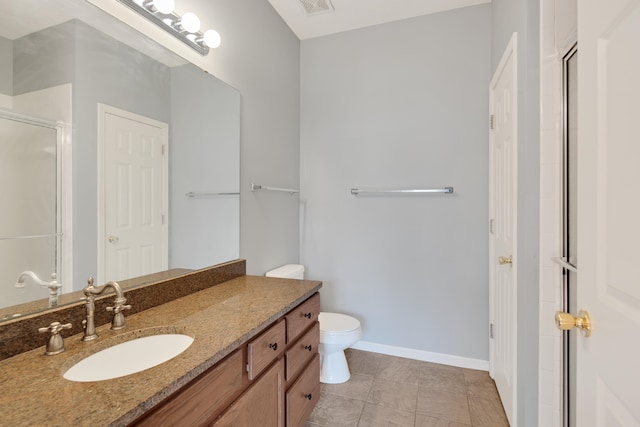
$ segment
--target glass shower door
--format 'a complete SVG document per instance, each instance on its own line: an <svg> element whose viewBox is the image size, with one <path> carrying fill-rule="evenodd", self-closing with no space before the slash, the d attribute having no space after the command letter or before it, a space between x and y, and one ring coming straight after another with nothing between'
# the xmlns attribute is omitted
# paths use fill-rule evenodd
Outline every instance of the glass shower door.
<svg viewBox="0 0 640 427"><path fill-rule="evenodd" d="M0 197L2 204L0 211L0 308L49 297L50 289L37 281L49 283L54 280L53 274L60 275L61 225L59 212L60 172L58 153L59 141L58 127L26 117L0 112ZM59 275L55 280L61 282Z"/></svg>

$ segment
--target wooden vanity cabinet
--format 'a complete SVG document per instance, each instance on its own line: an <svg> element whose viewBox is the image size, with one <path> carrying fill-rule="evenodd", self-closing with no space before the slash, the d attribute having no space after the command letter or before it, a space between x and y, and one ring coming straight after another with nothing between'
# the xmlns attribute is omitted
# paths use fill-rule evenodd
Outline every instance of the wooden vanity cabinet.
<svg viewBox="0 0 640 427"><path fill-rule="evenodd" d="M221 413L240 395L247 385L243 361L243 351L239 349L211 368L154 410L136 421L131 425L148 427L167 426L196 426L205 425Z"/></svg>
<svg viewBox="0 0 640 427"><path fill-rule="evenodd" d="M281 427L285 426L284 415L284 368L282 358L274 364L239 398L211 425L217 427L253 427L257 426L266 427Z"/></svg>
<svg viewBox="0 0 640 427"><path fill-rule="evenodd" d="M318 345L319 341L319 294L316 293L268 327L250 341L239 348L151 411L131 424L138 426L183 426L284 427L294 427L303 426L318 400L320 394Z"/></svg>

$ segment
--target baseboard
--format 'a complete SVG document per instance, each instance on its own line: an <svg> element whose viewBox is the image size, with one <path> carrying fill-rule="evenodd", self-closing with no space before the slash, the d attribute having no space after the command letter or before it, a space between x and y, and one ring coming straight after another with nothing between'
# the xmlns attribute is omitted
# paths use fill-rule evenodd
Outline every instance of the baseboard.
<svg viewBox="0 0 640 427"><path fill-rule="evenodd" d="M407 358L441 364L471 369L489 371L489 361L477 359L473 359L459 356L437 353L413 349L368 342L359 341L350 348L366 351Z"/></svg>

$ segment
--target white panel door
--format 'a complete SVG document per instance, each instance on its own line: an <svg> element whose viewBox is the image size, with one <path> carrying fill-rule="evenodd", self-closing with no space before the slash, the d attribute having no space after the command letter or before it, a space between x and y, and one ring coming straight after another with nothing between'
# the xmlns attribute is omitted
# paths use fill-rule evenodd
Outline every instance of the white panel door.
<svg viewBox="0 0 640 427"><path fill-rule="evenodd" d="M578 4L578 40L580 52L579 60L578 98L580 102L578 114L578 252L580 256L580 267L577 279L577 306L590 314L593 327L591 337L579 336L577 342L576 413L578 426L640 426L640 398L637 391L640 380L640 275L637 265L640 259L640 199L638 191L640 178L640 0L581 0Z"/></svg>
<svg viewBox="0 0 640 427"><path fill-rule="evenodd" d="M127 279L167 269L166 178L164 152L166 129L152 122L148 123L111 112L105 112L104 117L104 208L105 221L104 232L105 275L103 281Z"/></svg>
<svg viewBox="0 0 640 427"><path fill-rule="evenodd" d="M516 259L517 156L516 67L516 35L514 34L500 63L490 85L490 110L491 114L490 153L490 214L490 300L491 326L490 357L491 375L495 381L508 419L512 425L516 415L516 352L517 348L516 333L516 306Z"/></svg>

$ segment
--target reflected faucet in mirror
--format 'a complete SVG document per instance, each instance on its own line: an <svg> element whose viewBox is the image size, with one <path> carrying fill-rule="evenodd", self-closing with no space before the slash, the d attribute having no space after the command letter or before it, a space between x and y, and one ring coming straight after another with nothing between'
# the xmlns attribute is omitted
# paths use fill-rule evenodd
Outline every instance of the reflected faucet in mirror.
<svg viewBox="0 0 640 427"><path fill-rule="evenodd" d="M57 273L52 273L51 277L53 281L47 282L42 280L32 271L22 271L19 276L14 286L17 288L21 288L25 287L25 279L30 278L32 282L39 286L49 288L49 307L55 307L58 302L58 293L62 285L56 281L57 277Z"/></svg>

